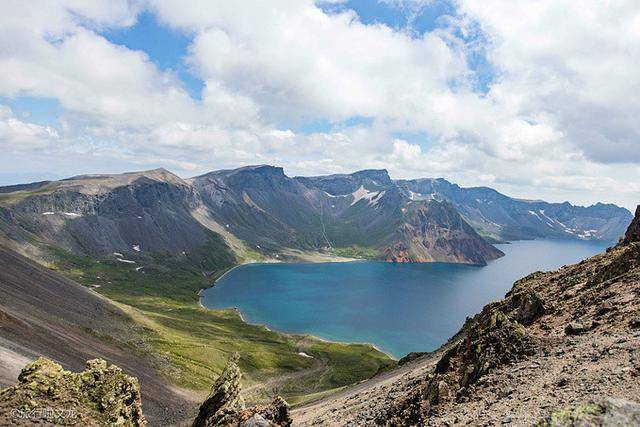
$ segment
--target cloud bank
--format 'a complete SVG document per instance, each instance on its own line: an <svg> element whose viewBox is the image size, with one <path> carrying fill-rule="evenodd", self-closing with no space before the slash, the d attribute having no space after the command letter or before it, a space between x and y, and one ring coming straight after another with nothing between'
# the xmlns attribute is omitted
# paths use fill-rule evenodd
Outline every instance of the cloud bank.
<svg viewBox="0 0 640 427"><path fill-rule="evenodd" d="M18 173L38 171L61 175L93 171L107 172L163 166L187 176L213 169L257 163L280 163L291 174L345 172L368 167L385 167L396 177L442 176L465 185L490 185L515 196L588 203L603 200L631 206L640 199L640 97L640 20L640 4L631 0L615 2L555 0L527 1L470 0L453 3L454 14L440 17L434 30L418 34L382 24L364 24L346 2L334 10L309 0L276 0L268 2L154 1L62 1L10 1L0 21L0 102L23 97L57 100L63 110L55 124L39 124L19 115L7 105L0 106L0 144L4 152L0 168ZM150 13L168 30L188 35L191 41L181 63L204 84L200 99L193 99L175 70L161 69L147 53L110 42L104 31L133 27L142 12ZM389 5L413 11L428 9L434 1L388 1Z"/></svg>

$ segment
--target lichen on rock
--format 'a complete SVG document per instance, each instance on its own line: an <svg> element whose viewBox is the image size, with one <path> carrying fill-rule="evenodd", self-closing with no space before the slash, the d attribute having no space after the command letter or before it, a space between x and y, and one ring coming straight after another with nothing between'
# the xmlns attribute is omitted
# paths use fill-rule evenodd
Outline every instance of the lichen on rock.
<svg viewBox="0 0 640 427"><path fill-rule="evenodd" d="M97 359L88 361L86 371L75 373L64 370L60 365L48 359L41 357L24 368L18 378L18 385L0 391L0 425L8 425L21 420L30 423L51 423L56 425L117 426L144 426L146 422L141 409L140 389L137 379L127 375L115 365L108 366L105 360Z"/></svg>
<svg viewBox="0 0 640 427"><path fill-rule="evenodd" d="M288 404L278 395L270 405L256 405L247 409L241 394L241 372L238 366L239 356L236 354L231 357L221 374L214 383L209 396L201 406L198 415L193 423L193 427L235 426L239 427L258 426L289 427L292 422L289 412Z"/></svg>

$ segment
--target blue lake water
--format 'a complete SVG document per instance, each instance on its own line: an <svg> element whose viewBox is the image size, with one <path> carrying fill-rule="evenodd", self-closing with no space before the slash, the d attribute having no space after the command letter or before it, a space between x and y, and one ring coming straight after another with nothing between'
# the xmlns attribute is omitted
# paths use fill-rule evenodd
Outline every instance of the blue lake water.
<svg viewBox="0 0 640 427"><path fill-rule="evenodd" d="M483 267L441 263L425 264L395 264L380 262L325 263L319 264L249 264L234 269L217 282L216 286L203 292L203 304L210 308L238 307L248 322L265 324L272 329L285 332L308 333L330 340L349 342L367 342L396 357L401 357L411 351L430 351L440 346L462 326L466 317L478 313L486 303L502 298L516 280L534 271L555 269L565 264L573 263L603 251L608 246L604 243L555 240L518 241L498 247L507 255Z"/></svg>

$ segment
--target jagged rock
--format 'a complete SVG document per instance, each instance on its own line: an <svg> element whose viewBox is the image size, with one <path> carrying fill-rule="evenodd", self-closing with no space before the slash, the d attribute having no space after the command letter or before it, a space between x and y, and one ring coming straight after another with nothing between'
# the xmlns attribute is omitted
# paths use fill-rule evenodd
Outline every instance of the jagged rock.
<svg viewBox="0 0 640 427"><path fill-rule="evenodd" d="M239 359L238 355L234 355L228 362L219 378L215 381L209 396L201 406L198 415L193 423L193 427L235 426L240 427L258 426L287 427L291 425L292 421L289 412L289 406L279 395L268 405L257 405L246 409L241 393L241 372L237 364Z"/></svg>
<svg viewBox="0 0 640 427"><path fill-rule="evenodd" d="M86 370L80 373L67 372L58 364L42 357L24 368L18 378L19 383L12 387L0 391L0 425L7 425L20 419L34 423L40 423L62 425L111 426L144 426L146 422L142 412L139 385L137 379L124 374L121 369L114 365L108 366L104 360L98 359L88 361Z"/></svg>
<svg viewBox="0 0 640 427"><path fill-rule="evenodd" d="M201 406L197 417L193 423L193 427L197 427L231 425L238 412L244 409L244 402L240 394L241 388L241 372L237 364L239 357L235 354L228 362L222 373L214 383L209 396Z"/></svg>
<svg viewBox="0 0 640 427"><path fill-rule="evenodd" d="M543 301L536 292L530 291L519 296L519 301L517 317L518 322L526 326L530 325L534 321L536 320L545 313L545 306Z"/></svg>
<svg viewBox="0 0 640 427"><path fill-rule="evenodd" d="M640 242L640 205L638 205L636 211L635 216L628 228L626 232L624 237L623 244L629 244L633 242Z"/></svg>
<svg viewBox="0 0 640 427"><path fill-rule="evenodd" d="M587 332L592 328L593 324L592 322L587 323L571 322L566 325L564 330L567 335L578 335Z"/></svg>

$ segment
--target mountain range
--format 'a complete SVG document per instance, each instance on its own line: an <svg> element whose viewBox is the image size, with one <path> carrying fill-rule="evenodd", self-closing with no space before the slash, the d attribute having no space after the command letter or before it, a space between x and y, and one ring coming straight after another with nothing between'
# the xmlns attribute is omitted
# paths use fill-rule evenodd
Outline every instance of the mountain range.
<svg viewBox="0 0 640 427"><path fill-rule="evenodd" d="M255 260L304 258L306 254L319 253L331 256L363 257L396 262L449 262L481 265L503 255L492 243L523 239L544 238L592 239L613 241L620 237L633 217L628 210L607 203L583 207L569 204L514 199L487 187L464 188L443 179L392 180L386 170L362 170L354 173L311 177L288 177L280 167L261 165L212 172L189 179L183 179L163 169L114 175L83 175L59 181L48 181L0 188L0 231L10 240L27 246L35 240L57 246L76 254L93 256L116 253L123 262L149 253L181 257L195 252L230 258Z"/></svg>

